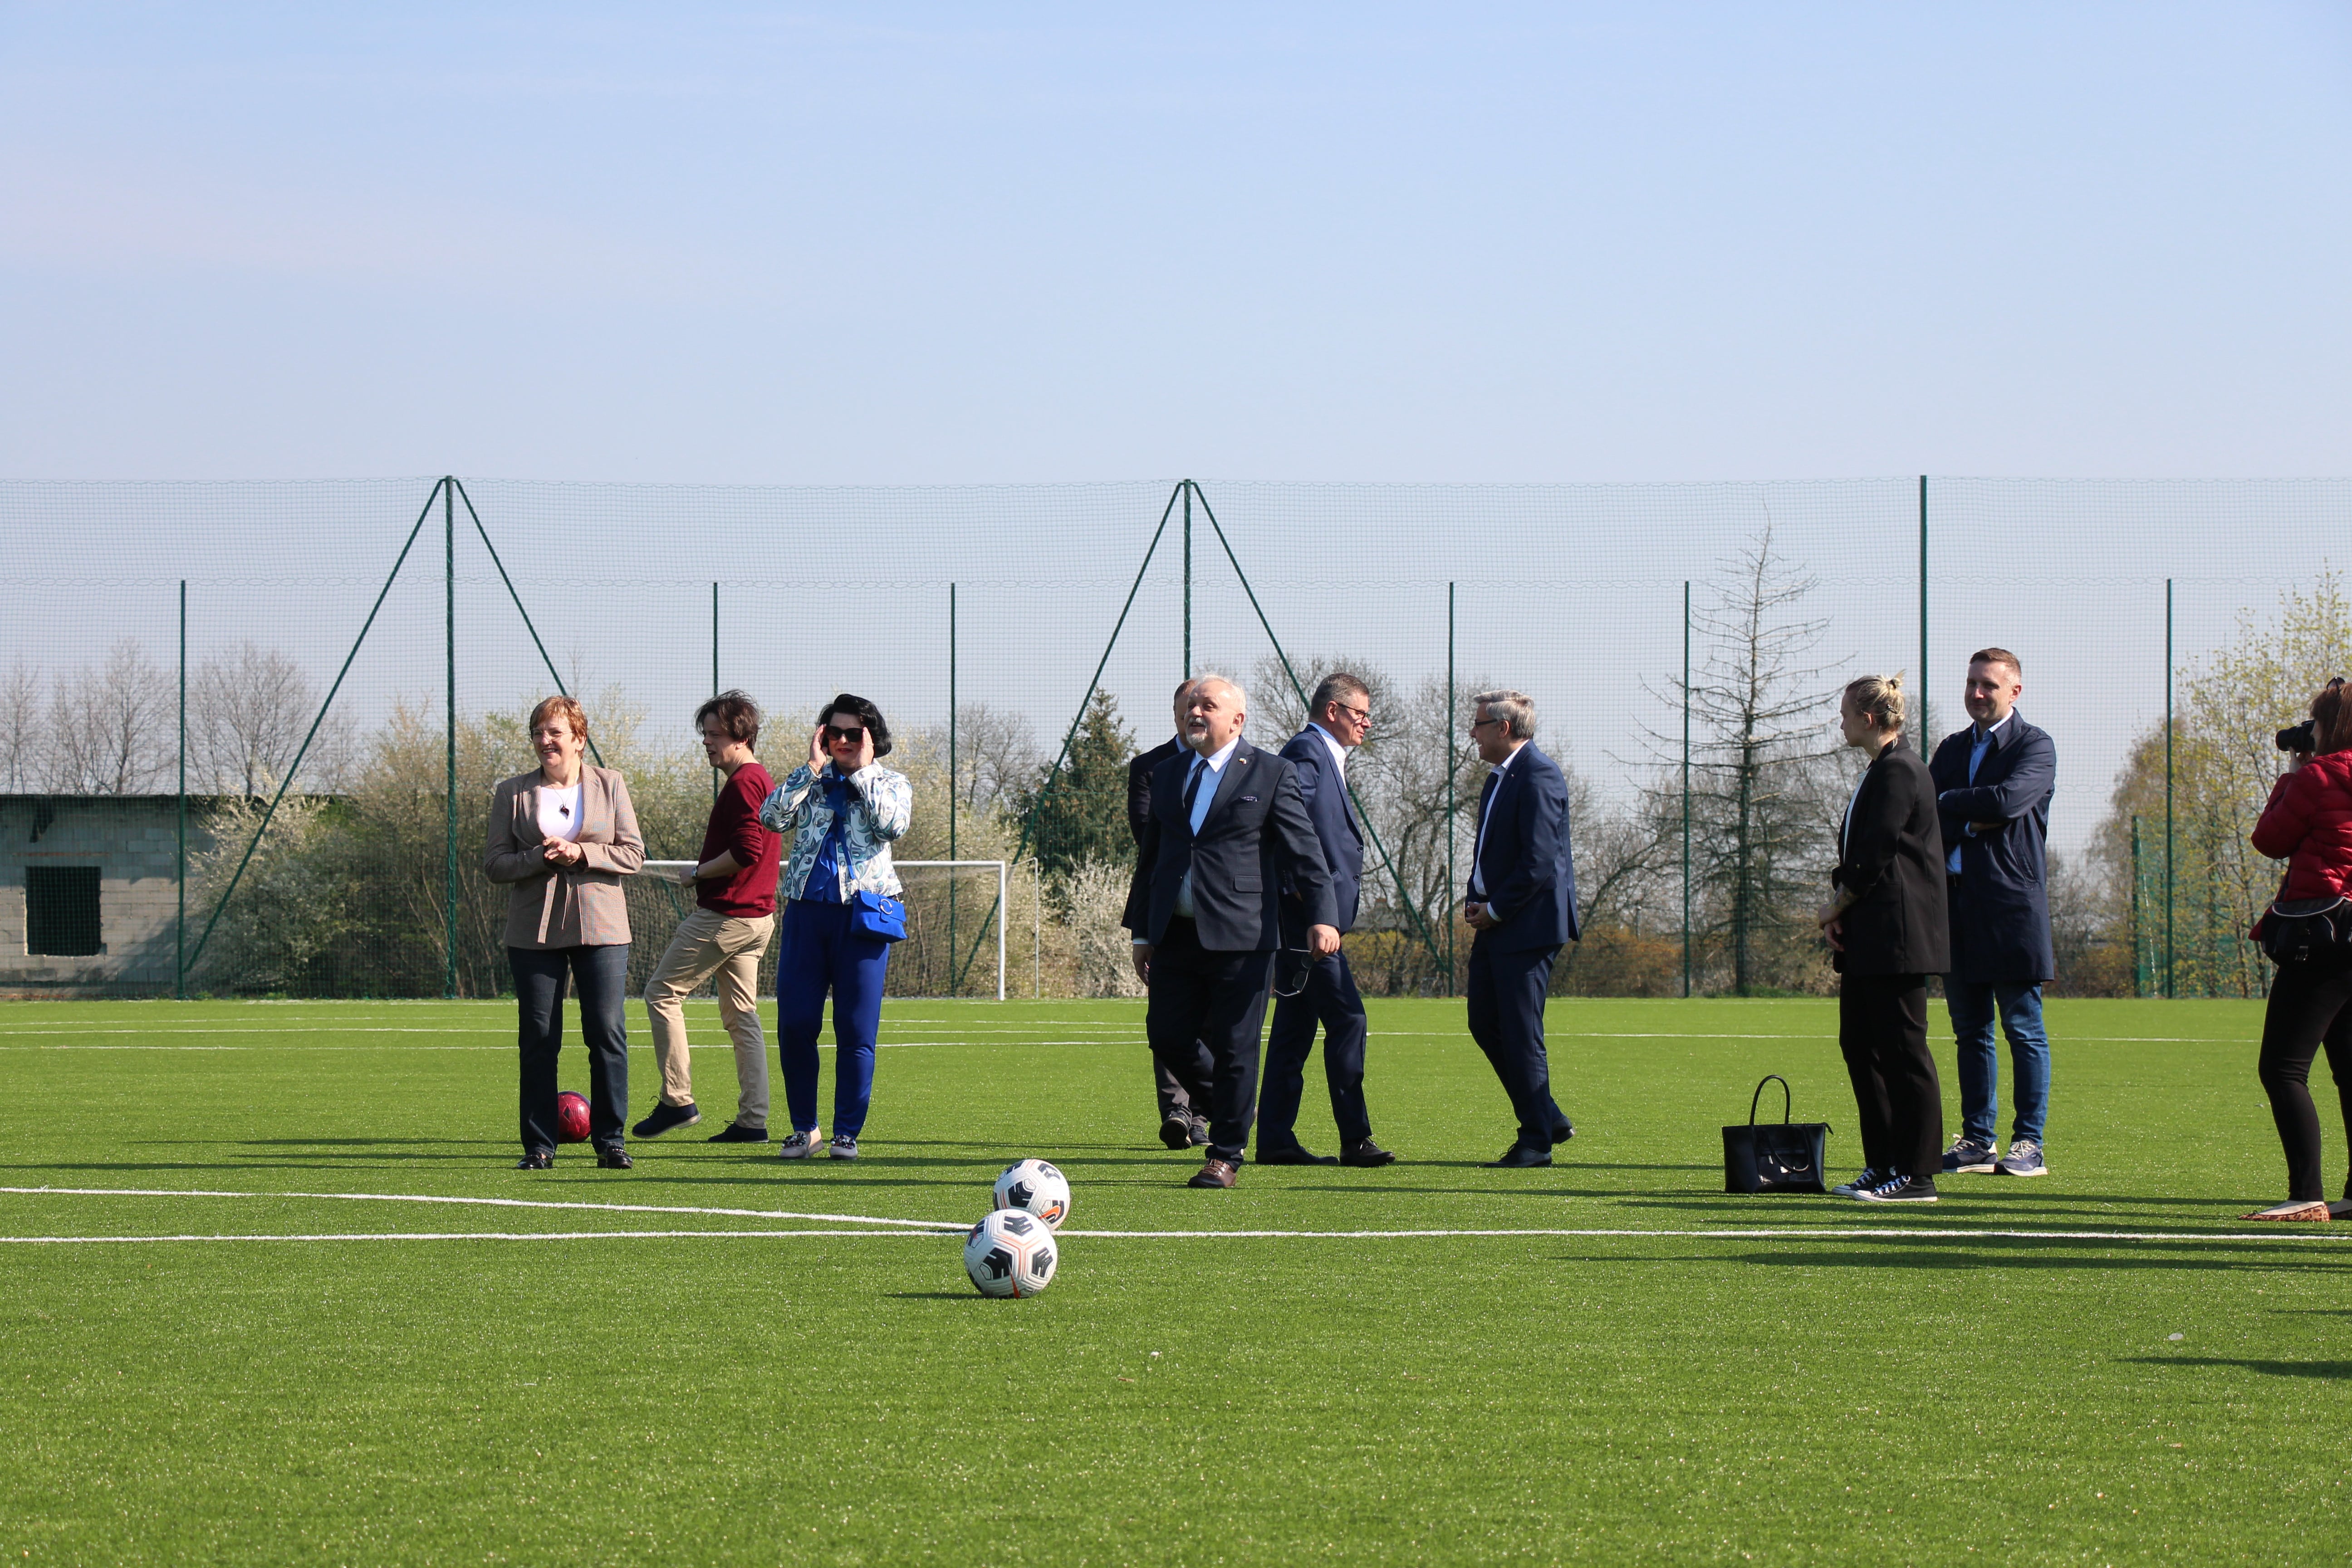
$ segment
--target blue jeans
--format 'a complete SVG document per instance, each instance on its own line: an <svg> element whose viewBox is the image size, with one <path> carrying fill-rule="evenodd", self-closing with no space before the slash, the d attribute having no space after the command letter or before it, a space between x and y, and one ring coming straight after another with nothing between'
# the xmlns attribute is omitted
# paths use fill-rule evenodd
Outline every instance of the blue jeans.
<svg viewBox="0 0 2352 1568"><path fill-rule="evenodd" d="M1957 1043L1964 1135L1987 1143L1994 1142L1998 1119L1998 1066L1993 1034L1996 1010L2011 1047L2015 1079L2016 1112L2011 1137L2042 1142L2051 1081L2051 1057L2043 1023L2040 984L1970 982L1949 976L1945 980L1948 1007Z"/></svg>
<svg viewBox="0 0 2352 1568"><path fill-rule="evenodd" d="M823 1026L827 993L832 995L836 1061L834 1132L855 1139L863 1131L870 1101L877 1034L890 943L849 931L849 905L793 899L784 905L779 923L777 983L779 1047L789 1113L794 1131L806 1132L817 1128L818 1037Z"/></svg>

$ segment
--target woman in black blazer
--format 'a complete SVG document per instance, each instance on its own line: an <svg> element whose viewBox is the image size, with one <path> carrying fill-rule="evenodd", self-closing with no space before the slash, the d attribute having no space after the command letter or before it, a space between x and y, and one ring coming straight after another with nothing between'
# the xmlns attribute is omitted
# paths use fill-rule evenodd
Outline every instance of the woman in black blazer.
<svg viewBox="0 0 2352 1568"><path fill-rule="evenodd" d="M1848 806L1832 880L1837 893L1818 916L1841 975L1840 1043L1857 1096L1866 1170L1835 1193L1872 1202L1934 1202L1937 1196L1933 1178L1941 1167L1941 1089L1927 1039L1927 978L1949 967L1945 867L1934 784L1921 756L1902 743L1906 702L1899 677L1866 677L1848 684L1840 713L1844 742L1873 758Z"/></svg>

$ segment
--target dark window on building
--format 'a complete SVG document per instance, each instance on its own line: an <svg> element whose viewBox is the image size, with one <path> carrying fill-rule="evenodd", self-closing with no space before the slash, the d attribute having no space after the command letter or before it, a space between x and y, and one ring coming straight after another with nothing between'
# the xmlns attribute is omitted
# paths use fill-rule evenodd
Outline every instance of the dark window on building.
<svg viewBox="0 0 2352 1568"><path fill-rule="evenodd" d="M29 954L68 956L93 955L100 953L100 867L45 867L34 866L26 868L26 950Z"/></svg>

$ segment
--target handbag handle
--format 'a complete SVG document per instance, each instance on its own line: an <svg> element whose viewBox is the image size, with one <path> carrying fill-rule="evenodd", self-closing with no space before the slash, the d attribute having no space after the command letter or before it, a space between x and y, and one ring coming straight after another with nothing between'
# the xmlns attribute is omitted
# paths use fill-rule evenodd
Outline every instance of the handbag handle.
<svg viewBox="0 0 2352 1568"><path fill-rule="evenodd" d="M1756 1126L1756 1115L1763 1088L1769 1082L1778 1081L1782 1084L1784 1094L1783 1125L1789 1124L1791 1119L1792 1096L1787 1080L1777 1074L1768 1074L1758 1085L1755 1094L1751 1098L1751 1105L1749 1125Z"/></svg>

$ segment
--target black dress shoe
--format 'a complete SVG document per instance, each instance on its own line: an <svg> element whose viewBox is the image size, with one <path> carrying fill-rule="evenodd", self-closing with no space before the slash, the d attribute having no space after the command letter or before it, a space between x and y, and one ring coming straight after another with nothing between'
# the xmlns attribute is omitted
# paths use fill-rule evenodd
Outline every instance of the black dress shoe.
<svg viewBox="0 0 2352 1568"><path fill-rule="evenodd" d="M700 1120L699 1109L692 1103L677 1107L667 1102L657 1102L650 1114L634 1125L630 1131L631 1136L642 1139L653 1138L677 1128L698 1124Z"/></svg>
<svg viewBox="0 0 2352 1568"><path fill-rule="evenodd" d="M1553 1130L1552 1140L1555 1144L1569 1141L1575 1136L1575 1128L1571 1121L1564 1121Z"/></svg>
<svg viewBox="0 0 2352 1568"><path fill-rule="evenodd" d="M552 1152L544 1151L538 1151L525 1153L518 1162L515 1168L519 1170L543 1170L551 1169L554 1163Z"/></svg>
<svg viewBox="0 0 2352 1568"><path fill-rule="evenodd" d="M736 1143L742 1142L763 1143L769 1142L769 1133L765 1128L745 1128L739 1122L731 1122L724 1129L706 1141L716 1143Z"/></svg>
<svg viewBox="0 0 2352 1568"><path fill-rule="evenodd" d="M1386 1165L1394 1162L1397 1156L1391 1152L1381 1149L1369 1138L1360 1142L1344 1146L1338 1162L1346 1166L1369 1167Z"/></svg>
<svg viewBox="0 0 2352 1568"><path fill-rule="evenodd" d="M1207 1118L1193 1113L1191 1117L1190 1147L1203 1147L1211 1142L1210 1124Z"/></svg>
<svg viewBox="0 0 2352 1568"><path fill-rule="evenodd" d="M597 1166L603 1169L627 1170L634 1168L634 1160L622 1146L612 1146L597 1151Z"/></svg>
<svg viewBox="0 0 2352 1568"><path fill-rule="evenodd" d="M1191 1119L1180 1109L1171 1109L1165 1116L1159 1131L1159 1136L1165 1146L1172 1151L1181 1151L1192 1146L1193 1125Z"/></svg>
<svg viewBox="0 0 2352 1568"><path fill-rule="evenodd" d="M1268 1149L1262 1147L1256 1157L1256 1163L1275 1165L1327 1165L1339 1163L1337 1157L1315 1155L1298 1145L1293 1144L1283 1148Z"/></svg>
<svg viewBox="0 0 2352 1568"><path fill-rule="evenodd" d="M1236 1184L1236 1168L1234 1163L1212 1157L1206 1160L1201 1171L1189 1180L1188 1186L1197 1188L1231 1188Z"/></svg>
<svg viewBox="0 0 2352 1568"><path fill-rule="evenodd" d="M1509 1169L1546 1167L1552 1163L1551 1154L1547 1151L1538 1151L1520 1144L1516 1144L1499 1159L1486 1163L1486 1167Z"/></svg>

